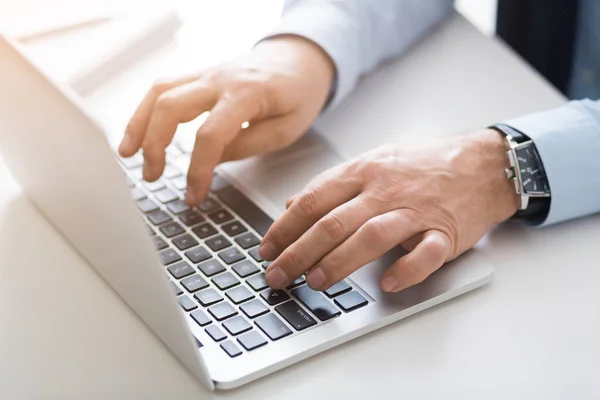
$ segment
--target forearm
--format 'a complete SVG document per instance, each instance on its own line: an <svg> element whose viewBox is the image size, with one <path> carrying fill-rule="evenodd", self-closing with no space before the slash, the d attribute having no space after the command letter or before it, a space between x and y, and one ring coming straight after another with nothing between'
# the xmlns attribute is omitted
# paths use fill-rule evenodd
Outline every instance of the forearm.
<svg viewBox="0 0 600 400"><path fill-rule="evenodd" d="M600 101L583 100L571 102L558 108L510 120L505 123L523 132L533 140L540 154L548 179L551 192L550 211L542 225L548 225L600 212Z"/></svg>
<svg viewBox="0 0 600 400"><path fill-rule="evenodd" d="M335 67L335 90L332 103L338 103L352 91L359 77L368 72L384 60L400 55L425 33L449 14L453 5L453 0L380 0L376 1L354 0L341 1L337 0L318 1L302 0L287 0L285 6L281 23L268 37L284 34L292 34L301 36L319 45L331 58Z"/></svg>

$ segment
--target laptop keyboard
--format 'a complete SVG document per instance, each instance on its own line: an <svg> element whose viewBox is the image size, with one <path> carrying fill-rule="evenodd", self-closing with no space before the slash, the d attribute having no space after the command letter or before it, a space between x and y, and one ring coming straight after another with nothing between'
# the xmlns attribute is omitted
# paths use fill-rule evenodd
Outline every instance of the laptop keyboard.
<svg viewBox="0 0 600 400"><path fill-rule="evenodd" d="M218 344L225 354L233 358L291 336L367 305L368 301L345 280L322 292L315 291L306 285L305 276L298 278L284 290L272 290L267 285L264 272L270 263L263 260L257 252L262 236L266 233L273 221L259 208L221 176L215 173L209 196L199 207L191 209L183 201L187 180L181 169L189 167L189 156L172 144L168 150L168 162L161 179L155 182L142 181L142 156L138 154L128 159L119 159L126 173L131 195L148 224L148 229L182 310L212 339L211 343L196 338L199 347Z"/></svg>

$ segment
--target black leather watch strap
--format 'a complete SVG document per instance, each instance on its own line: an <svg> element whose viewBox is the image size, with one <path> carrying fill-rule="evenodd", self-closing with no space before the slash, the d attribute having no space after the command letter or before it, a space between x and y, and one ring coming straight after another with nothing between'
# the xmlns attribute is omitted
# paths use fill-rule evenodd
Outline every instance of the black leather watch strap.
<svg viewBox="0 0 600 400"><path fill-rule="evenodd" d="M546 218L548 214L551 202L550 197L529 197L528 207L524 210L518 210L512 218L517 219L524 220L531 223L536 224L543 222ZM522 132L512 127L505 124L496 124L489 127L496 130L505 135L509 135L518 143L523 143L532 140Z"/></svg>

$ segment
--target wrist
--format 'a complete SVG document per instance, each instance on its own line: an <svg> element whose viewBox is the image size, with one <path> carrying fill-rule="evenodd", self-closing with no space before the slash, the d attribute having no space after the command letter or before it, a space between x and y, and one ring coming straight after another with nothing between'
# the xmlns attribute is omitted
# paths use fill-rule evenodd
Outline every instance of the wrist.
<svg viewBox="0 0 600 400"><path fill-rule="evenodd" d="M314 42L310 40L300 36L288 34L271 37L258 43L254 48L254 52L259 53L261 60L263 55L271 62L275 63L279 69L284 68L283 71L298 71L302 76L307 78L321 93L325 101L330 93L336 74L336 67L332 59L327 52Z"/></svg>
<svg viewBox="0 0 600 400"><path fill-rule="evenodd" d="M507 178L505 170L511 165L507 153L509 148L504 137L498 132L492 129L487 129L474 133L477 135L481 148L482 155L486 157L487 168L486 179L490 179L491 219L493 224L497 224L505 221L509 219L518 211L520 203L519 196L516 194L513 182Z"/></svg>

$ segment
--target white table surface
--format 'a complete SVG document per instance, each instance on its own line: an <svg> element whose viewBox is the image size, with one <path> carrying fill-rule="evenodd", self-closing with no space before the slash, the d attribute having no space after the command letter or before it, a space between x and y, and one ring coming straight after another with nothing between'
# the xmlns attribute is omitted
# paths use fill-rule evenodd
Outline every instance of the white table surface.
<svg viewBox="0 0 600 400"><path fill-rule="evenodd" d="M476 246L494 262L496 274L493 284L339 347L231 392L208 393L36 210L0 160L0 399L230 399L411 398L585 399L599 398L600 314L600 215L537 231L509 223L494 230ZM484 125L498 119L560 104L563 98L497 41L485 37L457 15L398 61L387 64L361 82L355 95L317 125L347 157L382 143L417 135L428 137ZM89 104L106 128L117 135L148 83L165 72L192 65L200 67L215 61L209 54L196 51L216 46L214 42L192 41L190 17L176 47L160 53L127 70L89 97ZM252 34L239 43L251 44ZM231 55L242 50L231 45Z"/></svg>

